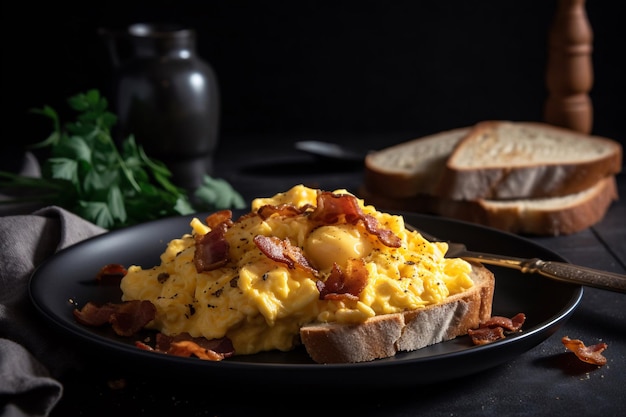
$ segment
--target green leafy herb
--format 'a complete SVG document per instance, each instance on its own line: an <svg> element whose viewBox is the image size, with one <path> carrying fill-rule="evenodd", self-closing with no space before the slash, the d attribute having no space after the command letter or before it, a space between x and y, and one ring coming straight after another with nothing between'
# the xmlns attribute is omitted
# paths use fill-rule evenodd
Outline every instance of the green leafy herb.
<svg viewBox="0 0 626 417"><path fill-rule="evenodd" d="M209 176L204 176L202 184L195 192L194 194L197 200L203 203L205 207L216 209L223 208L244 208L246 204L243 198L238 193L234 192L229 183L222 179L218 178L212 178Z"/></svg>
<svg viewBox="0 0 626 417"><path fill-rule="evenodd" d="M63 126L56 111L48 106L33 111L53 120L54 130L47 139L32 146L36 148L49 148L50 155L43 164L41 177L35 178L0 171L0 187L17 191L22 195L3 202L35 201L44 204L53 204L64 208L104 228L112 229L169 216L190 214L199 210L215 210L229 208L243 208L245 204L242 198L226 181L205 176L202 186L194 193L196 206L192 205L186 191L173 184L170 179L172 174L162 162L149 158L131 135L125 139L119 150L112 138L111 131L118 118L107 110L107 100L96 90L90 90L85 93L73 96L68 101L70 107L78 112L76 120Z"/></svg>

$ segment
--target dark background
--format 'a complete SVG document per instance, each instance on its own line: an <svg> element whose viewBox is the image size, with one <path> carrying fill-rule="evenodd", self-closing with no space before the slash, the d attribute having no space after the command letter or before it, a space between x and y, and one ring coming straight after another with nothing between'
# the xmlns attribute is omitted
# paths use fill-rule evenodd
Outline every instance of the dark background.
<svg viewBox="0 0 626 417"><path fill-rule="evenodd" d="M318 135L325 138L358 138L359 134L390 133L389 140L380 143L380 148L424 134L475 123L485 119L540 120L547 93L544 80L547 52L547 33L556 9L556 0L504 1L500 0L394 1L181 1L75 2L70 6L60 2L28 3L2 2L3 59L2 88L4 132L2 136L2 169L13 168L26 145L42 140L52 131L49 119L28 112L48 104L64 115L67 97L94 87L108 94L112 71L105 45L96 30L101 27L118 27L137 22L171 22L189 26L197 30L198 54L213 66L219 81L222 113L220 126L221 138L281 135ZM593 133L625 142L624 109L626 67L624 63L624 23L619 2L608 0L589 0L585 7L594 32L594 83L591 95L594 107Z"/></svg>

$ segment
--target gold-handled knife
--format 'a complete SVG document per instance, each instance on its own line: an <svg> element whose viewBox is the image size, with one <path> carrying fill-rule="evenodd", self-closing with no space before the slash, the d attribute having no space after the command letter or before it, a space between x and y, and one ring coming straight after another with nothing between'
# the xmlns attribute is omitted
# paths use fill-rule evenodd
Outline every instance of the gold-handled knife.
<svg viewBox="0 0 626 417"><path fill-rule="evenodd" d="M437 238L413 226L405 224L407 229L419 232L424 238L432 242L447 242L448 250L444 257L453 258L462 258L469 261L474 261L486 264L516 269L524 273L537 273L552 279L568 283L598 288L622 293L626 293L626 275L599 270L559 261L547 261L536 258L521 258L497 254L480 252L468 250L465 244Z"/></svg>

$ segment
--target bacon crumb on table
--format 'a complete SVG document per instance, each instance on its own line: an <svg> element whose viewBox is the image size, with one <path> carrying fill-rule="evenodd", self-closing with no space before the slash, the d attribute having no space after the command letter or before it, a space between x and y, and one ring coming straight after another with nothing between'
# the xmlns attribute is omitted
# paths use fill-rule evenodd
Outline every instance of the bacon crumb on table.
<svg viewBox="0 0 626 417"><path fill-rule="evenodd" d="M561 340L566 349L571 351L582 361L591 364L601 366L607 364L607 359L601 353L609 346L605 343L600 343L590 346L586 346L583 341L576 339L571 339L567 336L564 336Z"/></svg>

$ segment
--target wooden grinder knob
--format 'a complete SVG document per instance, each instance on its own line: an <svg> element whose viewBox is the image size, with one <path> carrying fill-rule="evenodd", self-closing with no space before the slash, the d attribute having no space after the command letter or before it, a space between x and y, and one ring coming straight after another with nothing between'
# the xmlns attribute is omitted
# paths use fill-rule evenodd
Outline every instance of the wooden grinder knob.
<svg viewBox="0 0 626 417"><path fill-rule="evenodd" d="M592 50L593 33L585 9L585 0L558 0L556 15L550 29L548 39L549 43L546 77L546 82L549 94L545 104L544 115L545 121L551 124L568 128L584 133L590 134L592 128L593 112L591 100L588 94L593 84L593 69L591 56Z"/></svg>

